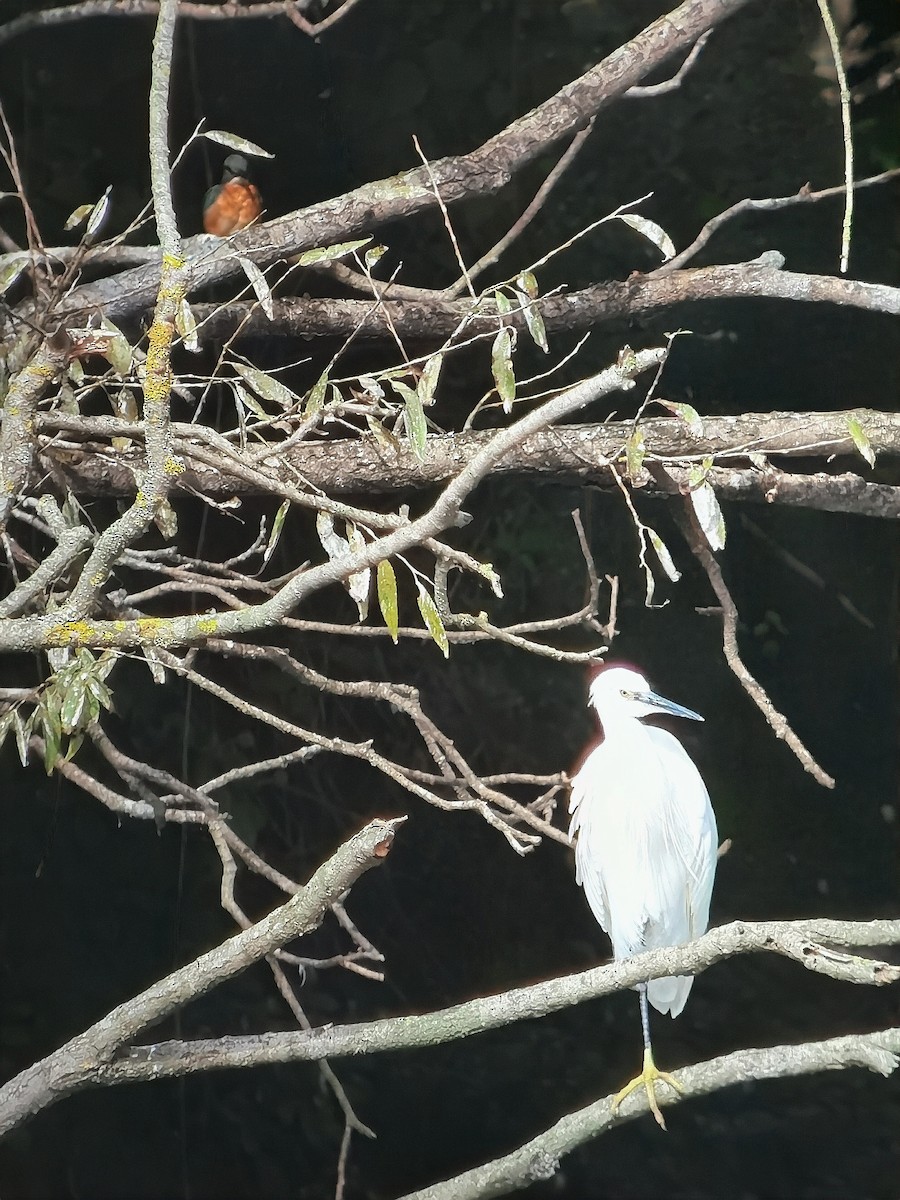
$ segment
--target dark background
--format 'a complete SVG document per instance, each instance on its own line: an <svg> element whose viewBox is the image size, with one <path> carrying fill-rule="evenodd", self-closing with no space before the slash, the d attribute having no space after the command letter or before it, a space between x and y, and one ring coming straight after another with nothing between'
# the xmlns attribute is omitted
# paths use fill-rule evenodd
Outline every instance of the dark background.
<svg viewBox="0 0 900 1200"><path fill-rule="evenodd" d="M719 622L694 610L713 601L662 506L642 503L685 573L664 609L645 610L632 530L618 502L585 489L505 483L483 485L460 543L500 570L508 599L460 591L457 604L489 608L497 623L559 614L583 603L583 568L568 513L582 506L599 568L623 581L616 656L638 661L663 693L706 714L706 725L679 731L704 773L730 853L721 861L711 919L897 915L896 704L897 532L891 523L787 509L728 507L724 568L741 613L743 656L838 786L821 790L769 730L722 662ZM203 117L274 152L256 176L274 215L415 165L412 133L432 157L470 149L553 92L664 11L658 2L368 0L316 45L282 19L181 25L175 75L173 146ZM302 879L369 816L411 812L387 865L356 886L348 909L387 957L384 986L336 970L311 976L300 996L313 1022L344 1022L427 1009L595 964L609 953L557 844L519 860L479 818L425 809L358 764L322 755L306 765L228 792L237 829L277 866ZM6 747L0 794L0 1075L8 1078L147 985L232 932L218 905L219 860L200 834L124 823L37 765L24 772ZM843 156L833 82L813 73L824 39L813 0L752 4L714 34L700 62L677 94L612 106L538 220L496 272L499 279L621 203L654 190L643 210L684 246L708 217L734 201L838 184ZM6 1200L45 1197L325 1197L333 1194L341 1115L312 1065L229 1073L75 1096L39 1116L0 1144L0 1194ZM437 1049L334 1063L360 1116L378 1130L376 1143L353 1139L347 1197L392 1197L510 1150L564 1114L620 1086L640 1065L638 1006L631 993ZM896 1197L900 1161L900 1083L858 1071L732 1089L671 1111L668 1138L648 1119L630 1123L569 1157L534 1197ZM2 95L46 242L59 244L66 215L113 183L112 229L124 226L148 195L145 125L152 21L104 18L26 34L0 49ZM710 413L895 407L900 371L897 320L848 309L726 300L594 335L572 373L607 364L621 343L657 344L662 331L685 326L665 375L664 395ZM420 687L428 709L478 769L551 772L572 764L592 732L581 670L493 647L454 647L448 664L424 642L405 648L295 636L285 640L303 660L338 677L406 679ZM657 1060L669 1069L745 1046L796 1042L897 1023L898 995L842 985L770 956L723 962L700 977L680 1020L654 1019ZM162 694L138 662L117 666L111 733L125 750L198 781L289 746L176 681ZM711 243L701 261L740 261L777 247L795 271L835 273L842 211L838 201L738 221ZM370 738L400 757L415 743L397 719L365 705L339 705L266 673L232 667L225 679L243 693L326 732ZM290 1017L261 965L151 1033L154 1039L292 1027ZM656 261L637 236L613 224L596 231L541 275L542 288L625 276ZM859 194L851 274L898 284L897 185ZM456 275L439 220L431 214L383 233L405 282L439 287ZM510 226L551 164L534 163L498 198L455 208L454 225L470 262ZM898 98L889 88L854 108L858 175L898 165ZM175 178L183 233L198 232L202 191L217 178L224 151L199 143ZM900 25L896 2L857 3L871 57L853 66L851 84L871 81ZM247 531L178 503L183 539L208 557L224 556ZM470 405L487 378L480 359L449 378L447 405ZM299 517L281 544L282 568L316 551ZM255 880L242 881L239 900L258 915L278 900ZM346 596L320 595L303 615L353 617ZM259 344L257 362L290 361L311 348ZM330 954L344 945L328 926L303 951ZM38 678L39 664L6 663L9 683ZM817 574L818 583L791 567L784 550ZM15 231L14 207L5 201L0 218Z"/></svg>

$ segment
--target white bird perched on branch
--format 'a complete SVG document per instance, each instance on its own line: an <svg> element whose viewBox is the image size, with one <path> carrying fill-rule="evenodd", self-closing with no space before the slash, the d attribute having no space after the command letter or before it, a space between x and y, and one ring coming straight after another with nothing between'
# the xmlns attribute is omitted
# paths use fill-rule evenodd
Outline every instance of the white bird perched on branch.
<svg viewBox="0 0 900 1200"><path fill-rule="evenodd" d="M601 670L591 684L589 703L597 710L605 739L589 753L572 781L570 836L575 836L576 881L583 886L593 914L610 937L615 958L621 959L647 950L684 944L706 932L717 854L716 821L703 780L681 743L667 731L642 724L641 718L660 712L701 721L703 717L654 693L641 673L625 667L611 666ZM643 1071L614 1098L614 1111L630 1092L643 1084L657 1123L666 1128L654 1093L657 1079L681 1091L678 1082L655 1066L651 1048L647 1000L659 1011L677 1017L685 1006L694 978L680 975L639 984L644 1050Z"/></svg>

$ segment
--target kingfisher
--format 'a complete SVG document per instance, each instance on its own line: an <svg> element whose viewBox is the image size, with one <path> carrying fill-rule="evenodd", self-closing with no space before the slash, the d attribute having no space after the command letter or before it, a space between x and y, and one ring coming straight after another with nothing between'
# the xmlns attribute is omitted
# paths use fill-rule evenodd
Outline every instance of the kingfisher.
<svg viewBox="0 0 900 1200"><path fill-rule="evenodd" d="M249 166L246 158L239 154L232 154L225 159L221 182L208 190L203 201L203 224L205 232L221 237L225 237L247 226L262 213L262 199L257 188L248 178Z"/></svg>

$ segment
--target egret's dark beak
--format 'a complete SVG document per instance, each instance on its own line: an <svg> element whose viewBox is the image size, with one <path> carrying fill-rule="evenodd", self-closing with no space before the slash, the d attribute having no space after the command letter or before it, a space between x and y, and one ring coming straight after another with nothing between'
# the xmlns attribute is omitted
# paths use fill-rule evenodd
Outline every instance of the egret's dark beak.
<svg viewBox="0 0 900 1200"><path fill-rule="evenodd" d="M651 691L634 693L634 699L653 707L659 711L671 715L703 722L705 718L693 711L669 700Z"/></svg>

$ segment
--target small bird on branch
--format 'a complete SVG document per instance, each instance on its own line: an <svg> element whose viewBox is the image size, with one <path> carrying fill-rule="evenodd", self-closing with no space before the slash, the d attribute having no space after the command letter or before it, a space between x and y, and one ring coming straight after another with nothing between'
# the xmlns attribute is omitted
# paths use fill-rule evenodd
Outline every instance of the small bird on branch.
<svg viewBox="0 0 900 1200"><path fill-rule="evenodd" d="M208 190L203 201L203 225L205 232L221 237L225 237L245 227L260 216L263 207L261 196L256 186L248 179L249 167L247 159L241 154L231 154L225 159L221 182Z"/></svg>

